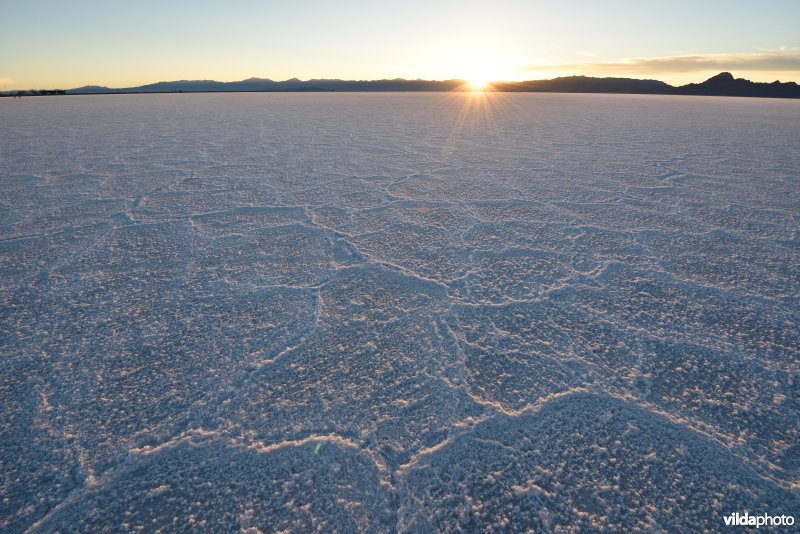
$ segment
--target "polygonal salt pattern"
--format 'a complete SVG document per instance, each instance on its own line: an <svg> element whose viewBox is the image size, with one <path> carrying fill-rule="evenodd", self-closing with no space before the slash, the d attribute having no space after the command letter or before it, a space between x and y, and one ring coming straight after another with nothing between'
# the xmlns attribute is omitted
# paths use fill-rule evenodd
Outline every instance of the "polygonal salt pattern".
<svg viewBox="0 0 800 534"><path fill-rule="evenodd" d="M793 101L633 95L320 93L85 96L0 99L0 530L6 532L181 530L366 532L495 531L721 531L729 513L797 513L799 500L800 298L800 112Z"/></svg>

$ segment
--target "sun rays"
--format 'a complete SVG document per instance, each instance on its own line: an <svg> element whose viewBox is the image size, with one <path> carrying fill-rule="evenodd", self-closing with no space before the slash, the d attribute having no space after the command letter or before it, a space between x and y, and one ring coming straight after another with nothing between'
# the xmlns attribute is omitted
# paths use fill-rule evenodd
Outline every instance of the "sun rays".
<svg viewBox="0 0 800 534"><path fill-rule="evenodd" d="M448 153L464 140L473 136L476 131L481 135L489 136L493 135L498 117L511 113L522 115L530 112L522 108L514 99L513 94L494 90L491 82L486 82L478 88L473 88L472 82L466 82L464 86L443 95L436 105L449 109L453 116L452 127L445 143L442 149L443 153Z"/></svg>

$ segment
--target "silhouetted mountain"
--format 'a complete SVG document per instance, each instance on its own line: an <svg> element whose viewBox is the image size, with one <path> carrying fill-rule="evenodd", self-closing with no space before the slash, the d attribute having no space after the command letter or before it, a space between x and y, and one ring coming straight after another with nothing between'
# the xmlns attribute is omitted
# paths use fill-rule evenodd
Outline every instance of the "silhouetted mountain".
<svg viewBox="0 0 800 534"><path fill-rule="evenodd" d="M295 78L278 82L267 79L251 78L246 80L231 82L219 82L210 80L161 82L132 88L111 89L104 87L90 86L69 90L68 94L107 93L189 92L212 92L221 91L232 92L255 91L443 91L454 91L466 83L462 80L436 81L395 79L389 80L355 81L332 79L315 79L304 81Z"/></svg>
<svg viewBox="0 0 800 534"><path fill-rule="evenodd" d="M497 90L510 91L543 92L594 93L624 93L647 94L665 94L673 87L658 80L645 80L625 78L601 78L581 76L570 76L568 77L561 77L549 80L543 80L496 84Z"/></svg>
<svg viewBox="0 0 800 534"><path fill-rule="evenodd" d="M756 97L800 98L800 86L792 81L783 83L779 81L768 83L753 82L742 78L735 79L731 73L723 72L701 83L684 85L675 89L675 94L727 96Z"/></svg>
<svg viewBox="0 0 800 534"><path fill-rule="evenodd" d="M88 86L84 86L79 88L73 89L67 91L68 94L74 94L97 93L107 93L115 90L105 86L98 86L90 85Z"/></svg>
<svg viewBox="0 0 800 534"><path fill-rule="evenodd" d="M723 72L701 83L674 87L661 81L624 78L603 78L580 76L559 77L554 79L517 82L501 82L491 85L494 91L517 92L615 93L729 96L793 98L800 98L800 86L793 82L758 83L743 79L737 79L727 72ZM257 91L447 91L470 90L465 81L456 79L440 81L395 79L371 80L314 79L305 81L294 78L283 81L255 78L232 82L221 82L210 80L186 80L156 83L137 87L114 89L98 86L89 86L68 90L67 94L176 92Z"/></svg>

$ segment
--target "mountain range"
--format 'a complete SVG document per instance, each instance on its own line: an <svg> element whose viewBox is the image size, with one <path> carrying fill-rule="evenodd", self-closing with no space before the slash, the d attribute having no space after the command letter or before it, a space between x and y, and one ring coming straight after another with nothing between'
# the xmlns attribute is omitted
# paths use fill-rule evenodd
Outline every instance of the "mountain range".
<svg viewBox="0 0 800 534"><path fill-rule="evenodd" d="M794 82L782 82L762 83L734 77L730 72L723 72L701 83L673 86L658 80L623 78L604 78L580 76L559 77L554 79L516 82L500 82L491 84L490 90L508 92L620 93L637 94L692 95L788 98L800 98L800 85ZM128 88L110 88L102 86L86 86L65 91L66 94L100 94L186 92L237 92L340 91L346 92L367 91L449 91L470 90L464 80L454 79L444 81L393 79L366 81L327 79L300 80L296 78L283 81L257 78L251 78L242 81L224 82L209 80L187 80L163 82ZM5 94L51 94L56 92L14 92Z"/></svg>

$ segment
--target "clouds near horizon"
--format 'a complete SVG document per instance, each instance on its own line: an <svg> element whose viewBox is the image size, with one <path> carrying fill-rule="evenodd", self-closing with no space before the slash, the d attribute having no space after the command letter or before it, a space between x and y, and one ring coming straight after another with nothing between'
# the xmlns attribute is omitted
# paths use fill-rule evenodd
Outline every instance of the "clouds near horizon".
<svg viewBox="0 0 800 534"><path fill-rule="evenodd" d="M632 58L616 61L604 61L580 63L546 64L527 65L521 70L532 71L575 71L612 74L627 73L654 74L671 74L716 71L733 71L800 72L800 49L780 49L753 53L717 54L690 54L669 56Z"/></svg>

